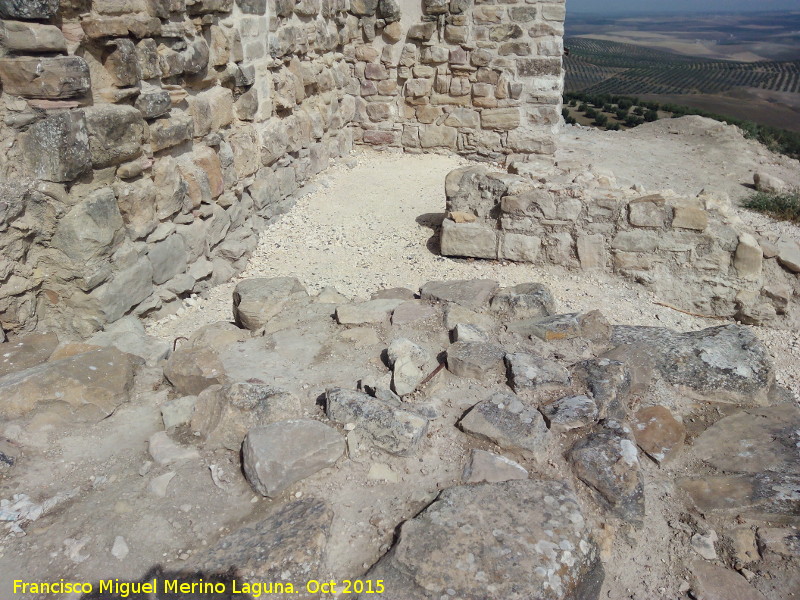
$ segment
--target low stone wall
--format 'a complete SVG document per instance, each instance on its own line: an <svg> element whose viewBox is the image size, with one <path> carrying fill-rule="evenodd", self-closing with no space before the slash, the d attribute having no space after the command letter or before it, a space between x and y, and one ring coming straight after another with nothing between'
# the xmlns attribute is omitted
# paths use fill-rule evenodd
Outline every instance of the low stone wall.
<svg viewBox="0 0 800 600"><path fill-rule="evenodd" d="M226 280L242 269L256 243L257 231L291 204L298 188L358 142L420 150L442 148L490 158L553 151L552 134L560 110L563 1L494 6L461 0L425 2L425 10L405 0L68 0L11 0L0 5L0 146L0 324L5 331L56 328L84 336L127 314L162 316L177 309L181 298Z"/></svg>
<svg viewBox="0 0 800 600"><path fill-rule="evenodd" d="M492 172L482 167L469 167L450 172L446 184L448 218L442 224L441 253L447 255L559 265L569 268L615 272L649 286L659 297L682 308L712 316L735 316L747 323L761 323L788 312L792 295L800 293L800 245L792 239L779 240L777 244L758 239L733 215L728 202L707 195L691 198L614 189L610 178L586 173L579 175L555 172L548 178Z"/></svg>

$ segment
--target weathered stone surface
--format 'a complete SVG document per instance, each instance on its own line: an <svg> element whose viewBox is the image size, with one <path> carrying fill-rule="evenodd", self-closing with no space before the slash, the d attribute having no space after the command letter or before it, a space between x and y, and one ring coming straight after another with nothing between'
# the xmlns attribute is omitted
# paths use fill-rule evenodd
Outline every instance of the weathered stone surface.
<svg viewBox="0 0 800 600"><path fill-rule="evenodd" d="M529 458L542 458L546 452L549 439L546 425L542 416L537 410L522 403L514 394L507 392L497 392L488 399L477 404L461 419L459 426L466 432L496 444L502 448L520 453Z"/></svg>
<svg viewBox="0 0 800 600"><path fill-rule="evenodd" d="M142 71L138 59L138 55L136 47L132 41L128 39L121 38L109 42L107 46L115 49L105 58L104 65L106 70L110 75L113 82L117 87L123 87L134 86L138 84L142 77Z"/></svg>
<svg viewBox="0 0 800 600"><path fill-rule="evenodd" d="M502 373L503 360L505 352L502 348L493 344L481 342L456 342L447 349L447 367L450 372L460 377L466 377L483 380Z"/></svg>
<svg viewBox="0 0 800 600"><path fill-rule="evenodd" d="M703 600L767 600L765 596L748 584L747 580L737 573L726 568L700 560L694 560L691 566L693 578L692 595Z"/></svg>
<svg viewBox="0 0 800 600"><path fill-rule="evenodd" d="M116 197L110 188L102 188L71 208L68 213L61 218L52 241L52 246L61 251L68 257L76 262L85 263L110 256L115 247L121 242L124 222L118 208Z"/></svg>
<svg viewBox="0 0 800 600"><path fill-rule="evenodd" d="M542 405L541 411L551 432L562 432L594 424L598 417L598 409L594 400L584 395L561 398L554 402Z"/></svg>
<svg viewBox="0 0 800 600"><path fill-rule="evenodd" d="M226 573L242 582L304 582L314 574L321 572L334 512L323 500L315 498L304 498L280 506L269 516L256 524L247 526L223 538L214 546L197 557L191 565L192 571L206 573ZM297 588L303 593L291 595L299 600L310 600L313 596L307 593L303 585L298 583Z"/></svg>
<svg viewBox="0 0 800 600"><path fill-rule="evenodd" d="M145 124L139 111L134 107L122 105L97 105L85 109L85 116L93 168L102 168L134 159L141 154Z"/></svg>
<svg viewBox="0 0 800 600"><path fill-rule="evenodd" d="M651 406L640 409L635 415L632 425L634 437L640 448L659 464L672 459L683 446L686 433L685 428L681 422L677 421L669 410L662 406Z"/></svg>
<svg viewBox="0 0 800 600"><path fill-rule="evenodd" d="M0 377L0 418L8 419L17 418L39 407L67 405L78 420L100 420L108 416L121 404L129 400L136 368L142 361L137 357L120 352L114 348L104 348L60 360L46 363Z"/></svg>
<svg viewBox="0 0 800 600"><path fill-rule="evenodd" d="M152 279L153 271L152 265L147 257L143 255L133 265L116 273L113 279L94 290L90 296L98 302L98 306L108 322L112 322L122 317L133 307L149 297L153 289Z"/></svg>
<svg viewBox="0 0 800 600"><path fill-rule="evenodd" d="M341 324L349 324L356 325L388 322L389 319L393 312L404 301L397 299L378 299L359 303L339 305L336 309L336 315L337 321Z"/></svg>
<svg viewBox="0 0 800 600"><path fill-rule="evenodd" d="M751 235L743 232L739 237L739 242L734 257L734 265L739 276L745 278L754 278L760 276L762 269L763 253L757 240Z"/></svg>
<svg viewBox="0 0 800 600"><path fill-rule="evenodd" d="M515 480L523 480L528 478L528 471L517 463L503 456L478 449L473 449L468 462L465 466L462 476L463 483L480 483L484 482L493 483Z"/></svg>
<svg viewBox="0 0 800 600"><path fill-rule="evenodd" d="M653 358L655 370L668 382L697 397L712 400L764 405L767 401L767 393L774 379L773 369L768 351L753 333L745 327L737 325L727 325L694 332L678 333L668 329L645 327L614 327L611 342L617 346L625 345L635 347L647 352Z"/></svg>
<svg viewBox="0 0 800 600"><path fill-rule="evenodd" d="M550 316L556 312L556 306L555 301L549 288L543 284L535 283L524 283L508 288L500 288L493 296L490 304L492 311L499 313L509 319L527 319Z"/></svg>
<svg viewBox="0 0 800 600"><path fill-rule="evenodd" d="M437 500L417 517L403 524L397 544L366 576L370 579L383 579L386 591L381 595L390 600L418 600L448 596L465 600L484 600L491 598L510 600L560 600L577 599L596 600L604 575L597 551L575 497L563 483L534 479L530 480L456 487L443 491ZM471 560L458 560L467 553L471 555ZM491 582L491 591L487 591L487 581ZM512 555L514 560L502 559Z"/></svg>
<svg viewBox="0 0 800 600"><path fill-rule="evenodd" d="M498 284L495 280L469 280L435 281L426 283L422 287L420 293L422 299L440 302L451 302L473 310L481 309L486 307L494 293L498 288Z"/></svg>
<svg viewBox="0 0 800 600"><path fill-rule="evenodd" d="M783 193L787 188L786 183L778 177L762 172L756 172L753 177L755 187L759 191L769 193Z"/></svg>
<svg viewBox="0 0 800 600"><path fill-rule="evenodd" d="M557 362L525 353L510 353L505 355L505 360L511 385L515 392L520 393L521 391L532 390L544 385L568 385L570 381L570 373Z"/></svg>
<svg viewBox="0 0 800 600"><path fill-rule="evenodd" d="M197 400L197 396L182 396L182 397L171 400L161 406L161 414L164 427L168 430L172 428L187 425L191 422Z"/></svg>
<svg viewBox="0 0 800 600"><path fill-rule="evenodd" d="M736 473L757 473L767 471L780 473L800 475L800 461L798 456L800 439L800 409L793 405L787 404L743 411L722 419L702 433L693 443L693 454L721 471Z"/></svg>
<svg viewBox="0 0 800 600"><path fill-rule="evenodd" d="M37 19L47 19L56 15L59 8L59 0L6 0L0 6L0 17L4 18Z"/></svg>
<svg viewBox="0 0 800 600"><path fill-rule="evenodd" d="M178 393L185 395L197 395L209 386L227 383L227 378L224 367L216 352L210 349L199 347L193 347L188 345L173 352L164 368L164 375L175 388Z"/></svg>
<svg viewBox="0 0 800 600"><path fill-rule="evenodd" d="M112 346L123 352L137 356L145 360L148 365L155 366L172 352L170 343L159 338L148 336L142 323L138 318L130 316L119 320L106 327L104 331L99 332L88 339L87 343L103 347Z"/></svg>
<svg viewBox="0 0 800 600"><path fill-rule="evenodd" d="M177 112L169 116L155 120L150 126L151 146L153 151L156 152L182 143L192 138L194 133L194 125L191 117L184 113Z"/></svg>
<svg viewBox="0 0 800 600"><path fill-rule="evenodd" d="M20 371L46 362L60 344L57 335L53 333L32 333L20 337L2 346L2 354L0 354L0 377L16 371Z"/></svg>
<svg viewBox="0 0 800 600"><path fill-rule="evenodd" d="M378 6L379 0L351 0L350 5L350 11L354 14L360 16L368 16L375 15Z"/></svg>
<svg viewBox="0 0 800 600"><path fill-rule="evenodd" d="M595 493L595 497L605 509L622 519L638 526L642 524L644 516L644 493L643 478L640 469L636 444L625 430L610 421L609 426L578 441L570 451L568 456L577 477L587 485Z"/></svg>
<svg viewBox="0 0 800 600"><path fill-rule="evenodd" d="M434 317L437 313L436 309L429 305L427 302L415 300L407 300L397 306L393 311L391 320L393 325L397 326Z"/></svg>
<svg viewBox="0 0 800 600"><path fill-rule="evenodd" d="M495 109L484 109L481 113L481 127L485 129L489 129L501 131L505 131L519 127L520 123L520 114L518 108L499 108Z"/></svg>
<svg viewBox="0 0 800 600"><path fill-rule="evenodd" d="M768 552L791 558L792 557L800 557L800 533L795 529L785 528L759 527L758 531L758 549L753 549L752 554L757 558L759 548L763 554Z"/></svg>
<svg viewBox="0 0 800 600"><path fill-rule="evenodd" d="M233 307L234 319L238 325L250 330L256 330L263 326L284 308L287 303L294 302L308 297L306 290L298 279L291 277L280 277L276 278L254 278L245 280L236 285L233 294Z"/></svg>
<svg viewBox="0 0 800 600"><path fill-rule="evenodd" d="M327 415L333 421L344 424L351 423L355 424L357 430L366 433L374 445L391 454L406 456L414 454L427 430L428 420L424 417L401 406L399 402L375 398L358 391L335 388L326 392L327 405L326 409Z"/></svg>
<svg viewBox="0 0 800 600"><path fill-rule="evenodd" d="M60 29L52 25L5 20L0 23L0 44L9 50L27 53L50 52L66 52L67 48L64 36Z"/></svg>
<svg viewBox="0 0 800 600"><path fill-rule="evenodd" d="M462 323L476 326L487 332L491 332L497 328L498 324L492 315L476 312L457 304L449 303L444 307L444 323L446 328L450 330L454 329L459 323Z"/></svg>
<svg viewBox="0 0 800 600"><path fill-rule="evenodd" d="M484 343L488 341L488 335L480 328L471 324L459 323L452 331L452 338L453 342L480 342Z"/></svg>
<svg viewBox="0 0 800 600"><path fill-rule="evenodd" d="M509 326L509 330L530 335L534 335L545 341L563 340L581 337L597 340L607 340L611 333L611 328L604 316L598 310L583 314L574 313L559 315L554 315L542 318L522 321Z"/></svg>
<svg viewBox="0 0 800 600"><path fill-rule="evenodd" d="M756 518L766 517L768 520L778 515L796 516L800 510L800 476L766 473L723 476L685 477L675 480L678 487L685 491L696 507L703 512L722 512L728 514L752 516Z"/></svg>
<svg viewBox="0 0 800 600"><path fill-rule="evenodd" d="M32 125L23 141L26 156L36 177L53 182L66 182L74 180L81 174L90 169L92 163L87 129L83 111L70 111L53 115Z"/></svg>
<svg viewBox="0 0 800 600"><path fill-rule="evenodd" d="M344 438L334 429L318 421L307 419L281 421L268 425L255 427L248 432L242 445L242 459L244 473L252 487L261 494L268 497L274 497L295 483L323 469L333 465L343 454L345 449Z"/></svg>
<svg viewBox="0 0 800 600"><path fill-rule="evenodd" d="M425 349L405 338L399 338L392 341L388 349L388 359L393 370L392 383L392 389L398 396L402 396L413 393L419 384L427 374L422 368L430 359L430 355Z"/></svg>
<svg viewBox="0 0 800 600"><path fill-rule="evenodd" d="M83 58L72 56L54 56L50 57L21 57L0 59L0 77L5 93L29 98L64 99L82 95L90 89L89 67Z"/></svg>
<svg viewBox="0 0 800 600"><path fill-rule="evenodd" d="M135 106L141 113L145 119L152 119L166 114L170 111L171 105L171 99L168 92L160 89L159 91L145 92L139 95L135 102Z"/></svg>
<svg viewBox="0 0 800 600"><path fill-rule="evenodd" d="M479 223L458 223L449 219L445 219L442 224L440 247L443 256L457 256L493 259L497 258L497 232L493 229Z"/></svg>
<svg viewBox="0 0 800 600"><path fill-rule="evenodd" d="M783 238L778 241L778 253L777 258L781 265L788 270L795 273L800 273L800 244L796 241L787 238Z"/></svg>
<svg viewBox="0 0 800 600"><path fill-rule="evenodd" d="M242 382L206 388L198 395L191 421L191 428L194 433L199 434L206 447L215 448L220 447L235 451L239 450L248 431L253 428L297 417L301 414L300 401L290 393L264 384Z"/></svg>
<svg viewBox="0 0 800 600"><path fill-rule="evenodd" d="M195 448L179 444L172 440L165 431L160 431L155 433L149 438L148 445L148 450L150 455L158 465L165 466L184 461L199 458L199 452Z"/></svg>

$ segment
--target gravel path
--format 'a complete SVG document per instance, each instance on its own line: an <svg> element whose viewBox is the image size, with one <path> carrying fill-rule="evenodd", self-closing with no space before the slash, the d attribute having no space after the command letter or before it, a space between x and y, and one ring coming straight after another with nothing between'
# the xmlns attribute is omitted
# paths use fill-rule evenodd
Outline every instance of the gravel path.
<svg viewBox="0 0 800 600"><path fill-rule="evenodd" d="M438 246L432 226L440 221L445 205L443 184L446 173L468 162L455 156L385 153L361 149L348 161L326 170L315 183L318 189L298 201L294 208L264 232L245 272L234 280L188 300L179 313L147 325L150 334L169 339L187 335L206 323L231 319L231 293L237 281L250 277L297 276L312 293L330 285L350 298L366 298L379 289L396 286L417 289L428 280L490 278L506 285L535 281L549 285L563 312L601 309L612 323L663 326L685 331L718 325L721 321L697 318L654 304L657 298L642 287L607 274L571 272L557 267L535 267L525 264L443 258L433 252ZM754 328L775 355L779 381L800 397L800 336L798 332ZM602 166L614 170L619 182L633 178L632 168L638 169L637 181L650 190L659 189L664 170L675 170L688 159L675 147L666 165L663 148L651 158L654 164L644 165L641 156L632 166L618 155L617 162L606 160ZM715 166L697 165L698 173L684 167L683 178L696 178L671 187L680 193L707 185L708 174ZM581 130L578 142L561 150L580 157L590 142L590 133ZM760 229L769 228L771 223L763 218L747 219L757 221ZM696 155L696 148L679 140L686 153ZM596 141L601 146L612 143L605 137ZM774 225L783 233L788 229L783 225Z"/></svg>

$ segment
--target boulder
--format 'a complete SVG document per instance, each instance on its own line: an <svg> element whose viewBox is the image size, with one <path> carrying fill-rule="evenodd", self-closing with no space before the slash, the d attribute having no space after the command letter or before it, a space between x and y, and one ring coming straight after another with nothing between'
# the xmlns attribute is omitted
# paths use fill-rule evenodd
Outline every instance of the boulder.
<svg viewBox="0 0 800 600"><path fill-rule="evenodd" d="M195 434L199 434L205 447L224 448L238 452L248 431L254 428L297 417L301 412L299 400L290 393L265 384L241 382L221 386L215 385L207 388L198 395L191 420L191 429Z"/></svg>
<svg viewBox="0 0 800 600"><path fill-rule="evenodd" d="M490 303L492 311L502 314L506 319L515 320L530 319L550 316L556 312L556 305L550 289L545 285L537 283L525 283L507 288L501 288L495 292Z"/></svg>
<svg viewBox="0 0 800 600"><path fill-rule="evenodd" d="M417 449L427 431L428 419L417 413L406 409L396 400L376 398L358 391L333 388L326 392L327 405L326 410L328 418L338 423L355 425L356 429L366 434L371 440L373 445L391 454L405 456L413 454Z"/></svg>
<svg viewBox="0 0 800 600"><path fill-rule="evenodd" d="M501 347L486 342L456 342L447 349L447 367L450 372L460 377L466 377L483 380L502 373L503 359L505 352Z"/></svg>
<svg viewBox="0 0 800 600"><path fill-rule="evenodd" d="M508 392L498 392L476 405L461 419L459 425L462 430L481 439L484 439L505 449L520 453L529 458L543 459L548 446L549 440L546 424L539 411L522 403L516 396Z"/></svg>
<svg viewBox="0 0 800 600"><path fill-rule="evenodd" d="M77 420L88 421L98 421L112 414L117 407L130 399L135 372L142 361L137 357L123 353L114 348L103 348L63 359L38 365L0 377L0 419L11 419L19 417L39 407L67 405Z"/></svg>
<svg viewBox="0 0 800 600"><path fill-rule="evenodd" d="M178 393L184 395L197 395L209 386L227 383L227 377L224 366L217 353L211 349L186 345L179 347L169 358L164 368L164 374L167 379L175 388Z"/></svg>
<svg viewBox="0 0 800 600"><path fill-rule="evenodd" d="M569 452L568 457L576 476L587 485L600 505L612 514L638 527L643 524L644 512L644 488L636 444L631 438L628 430L611 421L603 428L577 441Z"/></svg>
<svg viewBox="0 0 800 600"><path fill-rule="evenodd" d="M463 483L480 483L484 482L493 483L515 480L523 480L528 478L528 471L517 463L505 457L478 449L472 449L468 463L465 466L462 476Z"/></svg>
<svg viewBox="0 0 800 600"><path fill-rule="evenodd" d="M767 403L767 394L774 380L774 374L769 352L760 341L748 328L738 325L726 325L693 332L680 333L664 328L622 326L614 327L611 343L617 346L626 345L634 351L646 352L654 362L654 368L667 383L698 399L722 402L735 402L750 405L763 405Z"/></svg>
<svg viewBox="0 0 800 600"><path fill-rule="evenodd" d="M267 497L275 497L293 484L323 469L333 465L343 454L345 449L344 438L334 429L318 421L307 419L279 421L269 425L255 427L248 432L242 445L242 459L244 474L254 490Z"/></svg>
<svg viewBox="0 0 800 600"><path fill-rule="evenodd" d="M435 502L417 516L402 525L397 543L366 575L367 580L383 579L385 590L381 596L387 600L418 600L447 597L469 600L501 599L506 600L597 600L604 574L590 531L575 497L563 483L538 479L524 480L453 487L443 491Z"/></svg>
<svg viewBox="0 0 800 600"><path fill-rule="evenodd" d="M519 393L523 391L536 389L542 386L568 386L571 380L569 372L557 362L526 353L508 353L505 357L510 383L515 392Z"/></svg>
<svg viewBox="0 0 800 600"><path fill-rule="evenodd" d="M234 319L239 326L251 330L255 330L262 327L288 304L309 297L301 281L293 277L280 277L276 278L254 278L239 282L233 292L233 307Z"/></svg>
<svg viewBox="0 0 800 600"><path fill-rule="evenodd" d="M598 409L594 400L584 395L561 398L553 402L542 405L541 411L550 430L555 433L569 431L573 429L594 425L598 418Z"/></svg>
<svg viewBox="0 0 800 600"><path fill-rule="evenodd" d="M440 302L451 302L472 310L476 310L487 307L490 300L498 288L497 281L476 279L470 280L435 281L423 284L420 293L422 299Z"/></svg>
<svg viewBox="0 0 800 600"><path fill-rule="evenodd" d="M316 498L305 498L278 506L267 518L254 524L246 526L224 537L215 545L197 555L188 566L193 573L225 573L235 578L241 589L241 583L290 582L297 587L298 594L291 595L298 600L310 600L313 596L305 591L304 582L322 572L326 549L334 514L332 509L323 500Z"/></svg>

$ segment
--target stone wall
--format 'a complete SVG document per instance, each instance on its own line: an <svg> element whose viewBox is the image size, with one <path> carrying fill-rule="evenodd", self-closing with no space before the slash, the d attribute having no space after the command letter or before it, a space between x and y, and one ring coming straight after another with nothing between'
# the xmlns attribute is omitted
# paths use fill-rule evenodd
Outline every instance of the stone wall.
<svg viewBox="0 0 800 600"><path fill-rule="evenodd" d="M670 193L648 194L641 191L615 189L613 176L591 173L579 164L560 168L526 164L526 174L494 173L481 166L458 169L448 175L446 186L448 216L442 224L441 253L447 255L559 265L569 268L615 272L649 286L662 301L705 315L736 317L744 322L760 324L798 308L790 305L793 294L800 294L800 246L795 240L783 239L774 244L758 238L741 223L728 201L709 195L686 199Z"/></svg>
<svg viewBox="0 0 800 600"><path fill-rule="evenodd" d="M560 109L563 2L474 6L463 0L426 2L424 13L410 1L403 7L394 0L156 0L10 0L0 4L0 145L0 323L5 330L57 327L84 336L129 313L160 316L175 310L181 298L226 280L242 269L256 243L257 231L289 206L302 184L352 148L353 141L418 149L441 148L492 158L553 150L552 133Z"/></svg>

